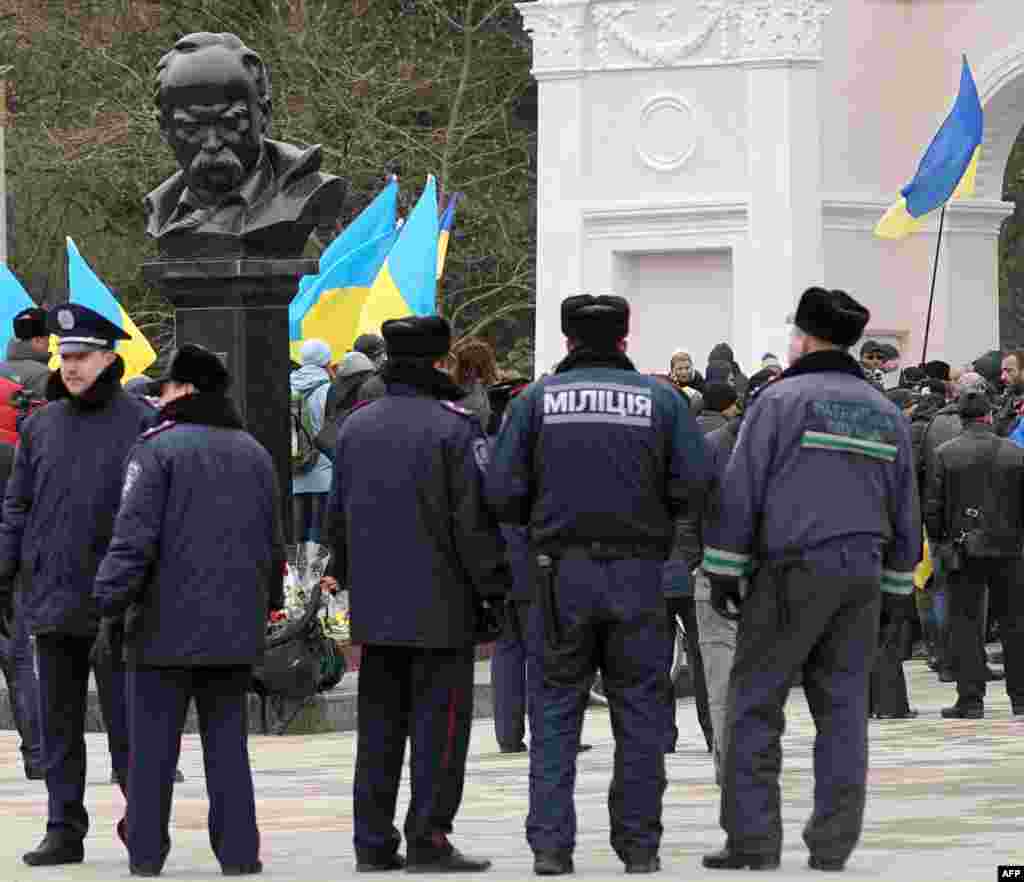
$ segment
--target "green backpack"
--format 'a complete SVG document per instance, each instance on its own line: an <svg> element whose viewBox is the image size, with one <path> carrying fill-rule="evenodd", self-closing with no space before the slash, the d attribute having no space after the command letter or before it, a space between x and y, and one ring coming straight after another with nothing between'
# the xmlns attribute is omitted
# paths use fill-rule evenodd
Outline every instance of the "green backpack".
<svg viewBox="0 0 1024 882"><path fill-rule="evenodd" d="M309 405L309 398L322 384L303 392L292 391L290 397L290 421L291 437L290 458L293 475L301 475L311 470L317 463L320 453L315 443L316 434Z"/></svg>

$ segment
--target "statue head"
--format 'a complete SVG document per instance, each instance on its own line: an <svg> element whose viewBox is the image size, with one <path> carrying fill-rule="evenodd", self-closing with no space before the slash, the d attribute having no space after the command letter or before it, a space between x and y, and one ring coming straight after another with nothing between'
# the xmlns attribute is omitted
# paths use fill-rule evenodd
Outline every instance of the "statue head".
<svg viewBox="0 0 1024 882"><path fill-rule="evenodd" d="M158 63L156 100L161 134L173 151L190 189L202 202L211 202L237 188L254 170L260 159L270 120L271 108L269 77L260 57L233 34L196 33L181 38Z"/></svg>

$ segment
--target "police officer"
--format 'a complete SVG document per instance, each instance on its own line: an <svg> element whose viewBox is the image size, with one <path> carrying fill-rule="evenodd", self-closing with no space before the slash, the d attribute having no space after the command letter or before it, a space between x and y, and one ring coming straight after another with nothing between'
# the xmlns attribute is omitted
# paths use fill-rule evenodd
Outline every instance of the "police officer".
<svg viewBox="0 0 1024 882"><path fill-rule="evenodd" d="M212 846L226 876L261 872L252 778L247 747L247 693L254 664L262 659L268 609L282 607L282 573L285 560L276 479L269 453L246 430L228 394L229 373L215 354L188 343L176 353L163 386L161 423L140 438L127 465L122 501L111 543L95 581L95 601L105 617L126 616L125 650L129 663L129 711L133 750L126 836L134 875L158 876L170 847L168 830L175 770L188 706L194 698L199 720L210 801L209 832Z"/></svg>
<svg viewBox="0 0 1024 882"><path fill-rule="evenodd" d="M921 532L907 420L869 381L848 352L869 320L869 312L845 292L811 288L800 299L790 346L790 368L759 393L745 419L721 486L722 516L708 528L703 567L711 583L712 603L720 613L731 615L742 605L727 711L720 822L728 837L724 850L704 857L704 866L715 869L767 869L779 866L782 838L779 781L785 703L794 675L802 671L804 690L816 725L814 810L804 832L812 869L841 870L856 844L862 828L867 766L868 679L882 603L890 620L914 616L912 571L919 557ZM749 597L740 597L739 579L756 568Z"/></svg>
<svg viewBox="0 0 1024 882"><path fill-rule="evenodd" d="M438 369L450 350L451 332L447 321L436 317L411 317L383 323L388 359L381 374L388 395L354 408L340 426L328 512L328 537L334 551L333 570L350 591L352 642L362 645L354 799L354 842L359 872L398 869L406 863L397 852L401 839L393 824L406 740L410 740L411 798L405 822L408 870L415 872L482 872L491 862L466 857L447 841L462 795L472 711L475 614L479 597L504 599L511 585L501 533L484 502L483 473L488 461L488 444L477 418L452 403L465 393Z"/></svg>
<svg viewBox="0 0 1024 882"><path fill-rule="evenodd" d="M531 747L530 798L527 834L539 876L573 872L575 818L572 785L581 727L593 674L600 667L618 741L609 799L612 845L630 873L659 870L662 797L666 783L664 752L671 725L668 712L668 640L661 570L673 543L673 517L680 506L697 502L707 477L707 456L702 436L683 398L657 379L639 374L625 353L630 311L621 297L581 295L563 301L561 317L569 353L552 375L534 383L514 400L497 443L489 481L489 497L501 522L529 525L539 594L532 610L544 632L542 722Z"/></svg>
<svg viewBox="0 0 1024 882"><path fill-rule="evenodd" d="M91 652L97 639L98 614L92 599L92 582L111 537L121 492L127 455L138 436L155 423L156 413L148 404L121 391L124 363L113 347L128 335L104 317L81 305L66 304L49 312L49 330L59 337L60 369L50 377L46 396L53 402L35 413L23 423L12 477L8 484L0 533L0 584L21 574L25 596L24 609L35 635L40 687L40 713L49 797L47 833L39 847L23 857L28 865L49 865L82 862L89 818L84 805L86 750L84 732ZM97 683L108 729L113 766L123 782L128 763L128 736L124 729L124 669L119 662L97 671ZM108 621L100 629L99 643L107 645L117 625Z"/></svg>

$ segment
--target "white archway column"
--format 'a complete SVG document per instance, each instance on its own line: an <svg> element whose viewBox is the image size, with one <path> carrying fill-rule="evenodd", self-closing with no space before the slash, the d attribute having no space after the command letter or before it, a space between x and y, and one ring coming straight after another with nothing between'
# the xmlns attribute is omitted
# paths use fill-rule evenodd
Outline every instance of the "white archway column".
<svg viewBox="0 0 1024 882"><path fill-rule="evenodd" d="M733 347L753 359L767 350L784 357L788 340L786 321L802 289L824 283L821 184L821 121L818 109L820 60L765 59L747 63L749 210L750 222L747 284L736 291Z"/></svg>

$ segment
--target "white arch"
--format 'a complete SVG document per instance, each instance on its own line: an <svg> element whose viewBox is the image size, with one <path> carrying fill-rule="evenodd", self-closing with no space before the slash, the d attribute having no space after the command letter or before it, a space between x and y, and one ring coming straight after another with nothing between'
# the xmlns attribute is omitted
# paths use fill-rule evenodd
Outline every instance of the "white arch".
<svg viewBox="0 0 1024 882"><path fill-rule="evenodd" d="M985 111L985 140L979 165L976 193L978 199L998 201L1002 199L1003 179L1011 151L1024 122L1024 40L1020 40L1005 49L989 57L977 70L975 75L981 101Z"/></svg>

